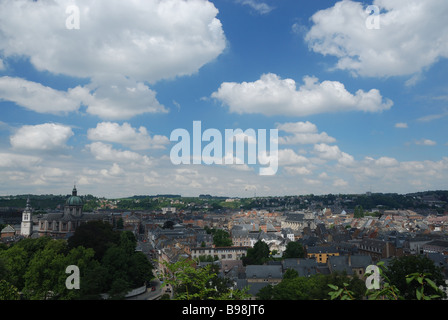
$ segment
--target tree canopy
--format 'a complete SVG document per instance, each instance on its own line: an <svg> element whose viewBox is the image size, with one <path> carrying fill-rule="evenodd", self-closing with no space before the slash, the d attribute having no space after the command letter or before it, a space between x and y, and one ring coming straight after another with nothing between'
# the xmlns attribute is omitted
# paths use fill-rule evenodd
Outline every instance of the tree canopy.
<svg viewBox="0 0 448 320"><path fill-rule="evenodd" d="M283 259L294 258L304 258L305 256L305 251L302 245L298 242L293 241L288 243L282 257Z"/></svg>
<svg viewBox="0 0 448 320"><path fill-rule="evenodd" d="M134 251L137 243L134 234L128 231L116 232L107 223L97 222L90 222L79 227L68 241L60 239L56 240L46 237L34 239L29 238L21 240L7 248L0 247L0 278L2 282L0 288L0 297L7 297L17 291L23 292L22 298L35 300L50 299L99 299L101 294L108 294L110 298L121 298L131 289L142 285L153 277L151 263L142 252ZM66 287L67 274L65 269L72 264L79 268L80 284L80 290L71 290Z"/></svg>
<svg viewBox="0 0 448 320"><path fill-rule="evenodd" d="M260 240L258 240L255 244L253 248L249 248L247 251L247 256L242 259L244 265L261 265L268 261L270 258L270 253L269 246L264 242Z"/></svg>
<svg viewBox="0 0 448 320"><path fill-rule="evenodd" d="M443 274L441 268L435 266L434 262L424 255L412 255L392 259L385 270L385 274L392 285L395 285L402 295L404 299L416 299L416 289L422 285L417 282L407 282L405 277L411 274L428 274L437 286L445 286ZM436 290L433 290L430 285L426 285L426 291L429 294L437 294Z"/></svg>

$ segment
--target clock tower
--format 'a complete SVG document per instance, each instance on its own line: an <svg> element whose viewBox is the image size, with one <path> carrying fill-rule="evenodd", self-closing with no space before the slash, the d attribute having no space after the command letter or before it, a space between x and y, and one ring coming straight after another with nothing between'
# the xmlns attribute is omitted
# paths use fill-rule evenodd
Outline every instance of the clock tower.
<svg viewBox="0 0 448 320"><path fill-rule="evenodd" d="M26 207L22 214L21 230L21 234L26 237L32 236L31 235L33 231L32 211L32 210L30 206L30 200L28 197Z"/></svg>

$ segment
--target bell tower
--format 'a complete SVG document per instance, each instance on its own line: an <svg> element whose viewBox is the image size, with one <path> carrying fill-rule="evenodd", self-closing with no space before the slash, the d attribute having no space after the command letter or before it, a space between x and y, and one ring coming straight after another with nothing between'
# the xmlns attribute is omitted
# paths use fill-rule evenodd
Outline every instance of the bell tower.
<svg viewBox="0 0 448 320"><path fill-rule="evenodd" d="M28 197L26 207L22 214L21 230L21 234L26 237L32 236L31 235L33 231L32 211L30 204L30 200Z"/></svg>

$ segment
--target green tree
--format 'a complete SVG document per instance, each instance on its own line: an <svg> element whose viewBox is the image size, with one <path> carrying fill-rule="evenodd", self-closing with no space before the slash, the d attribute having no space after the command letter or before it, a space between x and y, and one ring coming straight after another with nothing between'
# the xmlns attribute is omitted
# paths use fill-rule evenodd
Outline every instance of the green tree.
<svg viewBox="0 0 448 320"><path fill-rule="evenodd" d="M414 255L410 256L405 256L392 259L385 271L385 275L389 278L390 284L396 286L396 287L402 295L404 299L417 299L416 290L420 288L421 284L417 281L408 282L406 277L409 275L414 274L430 275L431 280L435 282L436 286L445 286L444 279L441 268L435 266L433 261L423 255ZM437 294L437 291L433 289L429 283L424 286L428 296Z"/></svg>
<svg viewBox="0 0 448 320"><path fill-rule="evenodd" d="M19 300L20 298L19 290L14 286L5 280L1 279L3 280L0 280L0 300Z"/></svg>
<svg viewBox="0 0 448 320"><path fill-rule="evenodd" d="M218 278L212 264L209 264L204 267L196 268L194 261L185 259L184 259L172 264L165 262L164 264L169 271L166 282L172 286L175 294L174 298L178 300L207 300L211 299L236 300L246 299L250 296L243 290L232 290L227 286L227 282Z"/></svg>
<svg viewBox="0 0 448 320"><path fill-rule="evenodd" d="M220 247L232 246L232 241L230 237L229 233L221 229L216 229L218 230L214 230L213 235L213 242L215 246Z"/></svg>
<svg viewBox="0 0 448 320"><path fill-rule="evenodd" d="M82 246L86 248L92 248L95 252L95 259L100 261L108 248L114 245L118 245L120 240L120 234L118 231L114 231L112 227L109 223L100 221L92 221L85 224L80 225L76 230L74 234L68 239L68 245L69 249L76 248L74 247Z"/></svg>
<svg viewBox="0 0 448 320"><path fill-rule="evenodd" d="M356 206L355 209L354 214L354 218L360 218L364 217L364 211L362 206L360 205L358 206Z"/></svg>
<svg viewBox="0 0 448 320"><path fill-rule="evenodd" d="M210 288L206 285L213 279L214 275L210 270L212 265L208 265L205 267L196 269L194 261L188 260L181 260L173 264L165 264L170 273L167 279L167 283L173 287L175 294L175 299L182 300L206 300L216 290Z"/></svg>
<svg viewBox="0 0 448 320"><path fill-rule="evenodd" d="M59 283L60 293L58 299L70 300L77 299L87 299L98 298L102 288L98 284L101 279L101 275L97 272L99 267L99 262L94 259L95 251L91 248L85 248L80 246L70 250L65 257L64 262L65 269L66 268L71 265L75 265L79 268L80 284L80 290L67 289L65 282L69 274L66 273L64 276L59 279Z"/></svg>
<svg viewBox="0 0 448 320"><path fill-rule="evenodd" d="M305 256L305 251L302 245L298 242L294 242L296 241L292 242L289 242L286 247L286 249L283 253L283 259L294 258L304 258Z"/></svg>
<svg viewBox="0 0 448 320"><path fill-rule="evenodd" d="M255 244L253 248L249 248L247 252L247 256L242 259L244 265L261 265L268 261L269 259L269 253L270 253L268 245L264 242L260 240L258 240Z"/></svg>
<svg viewBox="0 0 448 320"><path fill-rule="evenodd" d="M121 299L130 289L143 285L153 277L151 263L143 253L135 251L136 243L134 235L130 232L122 232L120 235L120 240L118 245L114 245L108 248L101 261L102 266L105 268L105 289L112 299Z"/></svg>
<svg viewBox="0 0 448 320"><path fill-rule="evenodd" d="M297 271L293 269L289 268L291 269L287 269L283 275L283 279L293 279L299 277L299 275Z"/></svg>
<svg viewBox="0 0 448 320"><path fill-rule="evenodd" d="M34 300L40 300L53 299L58 297L61 289L60 285L61 281L66 279L65 269L66 267L64 254L66 250L66 244L64 240L55 240L47 243L44 249L34 254L32 259L29 264L24 277L25 281L23 292L27 298Z"/></svg>
<svg viewBox="0 0 448 320"><path fill-rule="evenodd" d="M106 278L107 282L107 292L110 293L113 299L120 298L128 291L132 288L132 285L130 277L126 270L127 270L129 262L129 257L124 249L118 246L113 246L108 248L103 257L101 264L106 268L107 272Z"/></svg>
<svg viewBox="0 0 448 320"><path fill-rule="evenodd" d="M274 290L274 286L269 284L261 289L260 289L256 295L256 298L259 300L274 300L274 296L275 294Z"/></svg>
<svg viewBox="0 0 448 320"><path fill-rule="evenodd" d="M396 285L391 282L388 276L388 268L385 267L383 261L377 264L380 273L381 283L379 288L368 288L363 296L358 297L347 282L343 282L342 285L328 284L329 287L333 290L328 293L332 300L336 299L349 300L359 299L365 296L370 300L404 300L405 298ZM434 281L430 279L431 273L422 273L416 272L405 276L405 281L410 287L412 291L415 287L415 298L412 293L407 295L407 299L428 300L439 299L444 297L443 291L438 287ZM365 278L371 276L371 274L365 274Z"/></svg>
<svg viewBox="0 0 448 320"><path fill-rule="evenodd" d="M329 275L316 274L309 277L301 277L293 270L291 269L286 271L282 281L275 286L267 286L260 290L257 295L257 299L286 300L321 300L328 299L331 289L337 288L346 284L352 295L353 299L361 299L365 291L365 285L363 281L355 277L349 277L345 274L336 273Z"/></svg>
<svg viewBox="0 0 448 320"><path fill-rule="evenodd" d="M0 279L7 279L10 284L20 289L24 287L24 274L25 274L28 262L28 256L26 251L24 248L17 245L14 245L6 250L0 251Z"/></svg>

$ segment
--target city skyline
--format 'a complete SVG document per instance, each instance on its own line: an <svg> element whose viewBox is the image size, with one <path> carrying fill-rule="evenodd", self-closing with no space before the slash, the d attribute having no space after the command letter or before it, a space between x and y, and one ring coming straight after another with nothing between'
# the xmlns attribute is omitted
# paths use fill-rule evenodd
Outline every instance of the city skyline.
<svg viewBox="0 0 448 320"><path fill-rule="evenodd" d="M236 0L159 1L139 0L131 3L118 0L92 2L85 0L57 0L53 1L5 0L0 5L0 195L23 194L66 194L75 183L81 193L114 198L145 194L180 194L185 197L203 194L234 197L380 192L408 193L431 190L446 190L448 178L448 140L447 136L448 96L446 73L448 65L448 27L443 20L448 13L448 3L436 0L420 1L377 0L366 4L358 1ZM226 129L278 130L278 169L273 175L259 176L260 166L243 160L241 164L173 164L169 154L176 142L169 139L175 129L184 129L192 135L194 121L201 121L202 130L216 129L223 137ZM370 4L380 12L365 10ZM377 27L366 22L373 19L378 22Z"/></svg>

